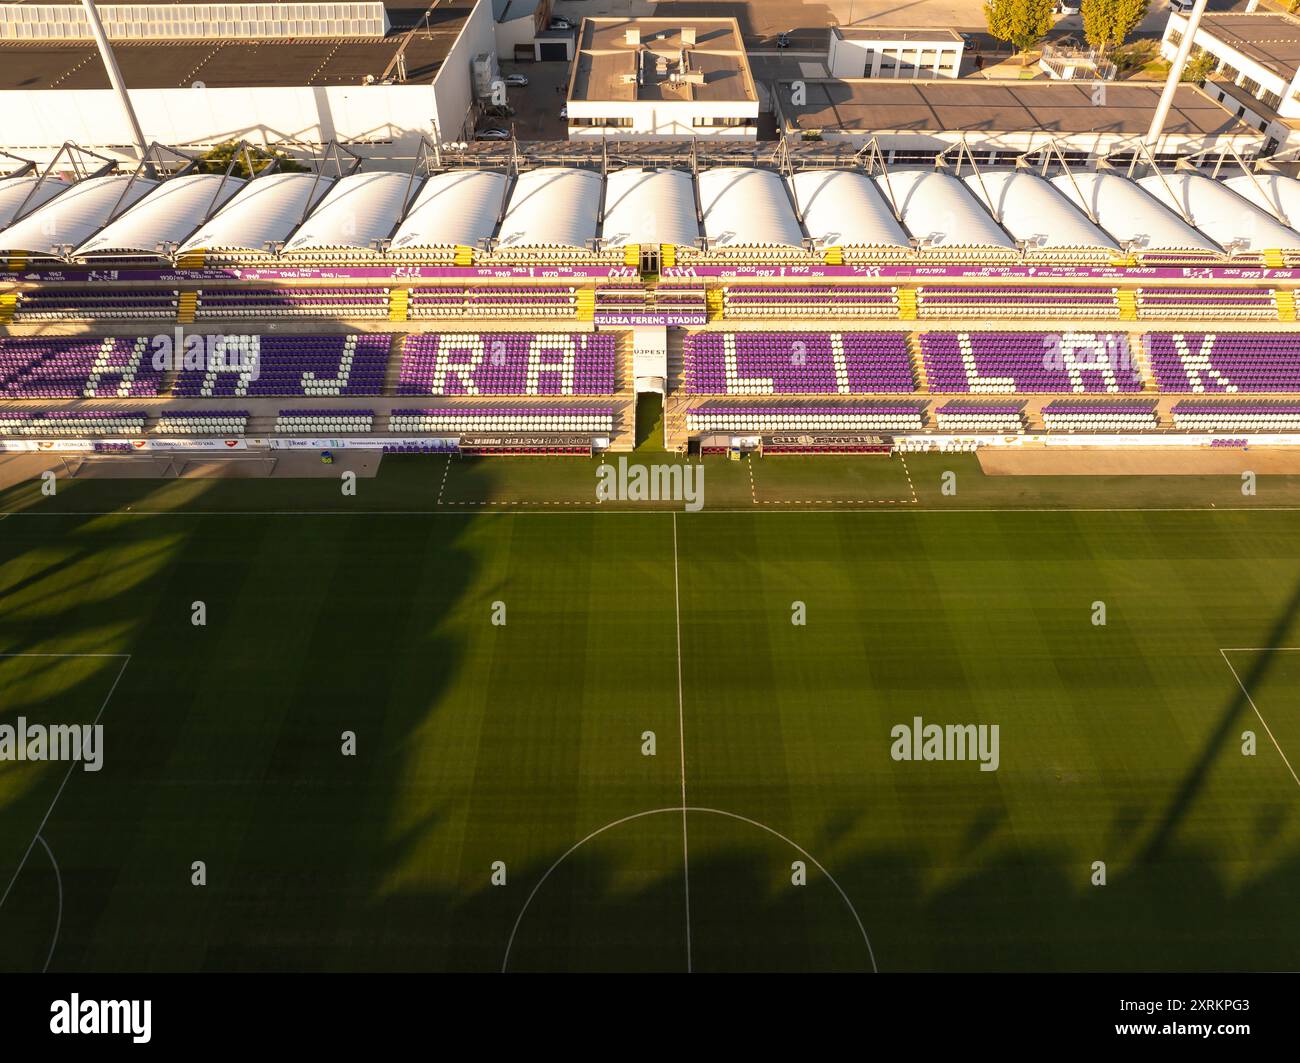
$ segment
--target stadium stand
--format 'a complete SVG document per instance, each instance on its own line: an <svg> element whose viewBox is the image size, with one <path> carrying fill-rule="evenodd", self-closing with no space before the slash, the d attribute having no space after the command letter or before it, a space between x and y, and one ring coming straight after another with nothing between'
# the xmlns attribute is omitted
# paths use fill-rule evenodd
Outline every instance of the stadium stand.
<svg viewBox="0 0 1300 1063"><path fill-rule="evenodd" d="M0 336L0 398L133 398L157 395L163 374L154 369L148 354L149 340L143 337L100 338L34 337Z"/></svg>
<svg viewBox="0 0 1300 1063"><path fill-rule="evenodd" d="M1233 333L1149 333L1143 338L1151 366L1161 391L1168 393L1276 393L1300 391L1300 333L1237 332Z"/></svg>
<svg viewBox="0 0 1300 1063"><path fill-rule="evenodd" d="M610 333L419 333L407 337L403 345L398 391L401 395L609 395L615 390L615 340Z"/></svg>
<svg viewBox="0 0 1300 1063"><path fill-rule="evenodd" d="M180 370L171 393L182 397L255 396L309 396L382 395L391 339L387 334L354 334L345 336L260 336L234 337L233 349L220 363Z"/></svg>
<svg viewBox="0 0 1300 1063"><path fill-rule="evenodd" d="M906 334L891 332L790 332L708 332L689 334L685 342L686 388L689 393L705 395L828 394L911 393L915 388Z"/></svg>
<svg viewBox="0 0 1300 1063"><path fill-rule="evenodd" d="M60 410L18 411L0 409L0 433L18 437L59 437L82 438L93 436L139 436L143 434L146 418L143 413L118 409L64 411Z"/></svg>
<svg viewBox="0 0 1300 1063"><path fill-rule="evenodd" d="M1253 432L1300 431L1300 402L1273 401L1200 402L1184 400L1174 404L1171 411L1175 425L1179 428L1200 431Z"/></svg>
<svg viewBox="0 0 1300 1063"><path fill-rule="evenodd" d="M838 406L800 406L796 405L744 406L711 402L691 408L686 415L688 424L698 431L770 432L775 431L914 431L924 428L924 404L887 402Z"/></svg>
<svg viewBox="0 0 1300 1063"><path fill-rule="evenodd" d="M249 418L248 410L178 410L166 409L158 415L150 427L153 434L164 436L239 436L246 430Z"/></svg>
<svg viewBox="0 0 1300 1063"><path fill-rule="evenodd" d="M374 411L365 409L337 410L322 409L318 410L281 410L276 420L275 429L278 433L340 434L368 432L373 428Z"/></svg>
<svg viewBox="0 0 1300 1063"><path fill-rule="evenodd" d="M1025 427L1024 402L984 402L956 399L937 405L934 412L937 427L942 430L977 432L1013 433L1023 431Z"/></svg>
<svg viewBox="0 0 1300 1063"><path fill-rule="evenodd" d="M395 409L389 416L389 430L399 433L519 432L599 433L612 431L614 426L614 411L608 407L562 406L524 406L460 407L455 406L432 409Z"/></svg>
<svg viewBox="0 0 1300 1063"><path fill-rule="evenodd" d="M1045 429L1073 432L1112 432L1149 431L1158 427L1155 403L1121 402L1098 400L1053 400L1042 407L1042 417Z"/></svg>
<svg viewBox="0 0 1300 1063"><path fill-rule="evenodd" d="M962 332L928 332L921 334L921 345L930 391L938 393L1003 394L1121 392L1140 392L1144 384L1130 356L1127 335L1118 333Z"/></svg>
<svg viewBox="0 0 1300 1063"><path fill-rule="evenodd" d="M120 291L97 288L60 287L18 291L13 316L13 322L112 319L143 319L176 320L179 291L173 290L131 288Z"/></svg>
<svg viewBox="0 0 1300 1063"><path fill-rule="evenodd" d="M340 318L387 317L389 289L385 288L280 287L276 288L235 288L203 289L198 292L196 319L304 317L309 318Z"/></svg>

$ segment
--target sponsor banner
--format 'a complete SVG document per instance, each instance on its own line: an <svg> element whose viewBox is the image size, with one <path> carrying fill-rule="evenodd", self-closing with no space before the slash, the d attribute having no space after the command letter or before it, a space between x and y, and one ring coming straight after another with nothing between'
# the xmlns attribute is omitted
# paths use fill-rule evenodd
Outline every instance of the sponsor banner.
<svg viewBox="0 0 1300 1063"><path fill-rule="evenodd" d="M30 452L38 449L35 442L26 440L6 440L0 439L0 452Z"/></svg>
<svg viewBox="0 0 1300 1063"><path fill-rule="evenodd" d="M1172 280L1300 281L1300 270L1210 266L1156 267L1009 265L912 265L850 266L800 265L762 266L692 266L663 268L660 277L665 280L693 278L755 280L789 279L794 280L821 279L952 279L1046 281L1096 281Z"/></svg>
<svg viewBox="0 0 1300 1063"><path fill-rule="evenodd" d="M468 435L460 437L460 447L494 448L553 447L561 446L570 447L592 447L594 438L590 435L574 434L532 433L500 433Z"/></svg>
<svg viewBox="0 0 1300 1063"><path fill-rule="evenodd" d="M388 446L413 446L453 452L457 447L459 437L409 437L387 436L366 436L341 438L309 437L271 437L265 442L274 450L330 450L361 449L376 450Z"/></svg>
<svg viewBox="0 0 1300 1063"><path fill-rule="evenodd" d="M891 442L890 437L872 433L827 432L819 433L800 432L763 435L762 440L764 446L841 445L845 446L886 445Z"/></svg>
<svg viewBox="0 0 1300 1063"><path fill-rule="evenodd" d="M1100 434L1092 435L1061 433L1056 434L1030 433L1020 435L940 434L901 435L894 437L894 445L903 449L960 449L975 446L1050 446L1070 448L1091 447L1183 448L1190 447L1208 447L1216 439L1244 440L1250 446L1300 446L1300 433L1262 433L1234 432L1185 434L1168 432L1125 434Z"/></svg>
<svg viewBox="0 0 1300 1063"><path fill-rule="evenodd" d="M186 438L170 437L155 439L139 439L131 440L132 447L137 450L146 451L243 451L249 449L248 440L241 438Z"/></svg>
<svg viewBox="0 0 1300 1063"><path fill-rule="evenodd" d="M629 327L645 326L650 327L674 327L703 325L707 323L707 315L703 313L668 312L660 313L629 313L597 312L594 317L594 324L599 325Z"/></svg>
<svg viewBox="0 0 1300 1063"><path fill-rule="evenodd" d="M393 266L387 267L220 268L149 270L114 269L29 271L0 273L0 281L56 283L152 282L167 283L229 281L256 282L349 281L390 282L451 279L456 280L563 280L640 279L636 267L503 266L440 267Z"/></svg>

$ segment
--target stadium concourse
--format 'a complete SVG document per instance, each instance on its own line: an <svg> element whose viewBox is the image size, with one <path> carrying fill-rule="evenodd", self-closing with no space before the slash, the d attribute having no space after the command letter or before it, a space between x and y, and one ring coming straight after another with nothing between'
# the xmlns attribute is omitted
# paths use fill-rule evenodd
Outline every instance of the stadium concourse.
<svg viewBox="0 0 1300 1063"><path fill-rule="evenodd" d="M970 159L890 169L877 154L661 149L652 154L522 154L513 146L446 159L434 148L407 172L371 170L342 150L310 172L204 173L184 158L122 174L68 147L64 162L19 168L0 184L0 449L63 451L362 449L439 452L587 454L634 447L639 395L662 398L663 444L674 451L864 452L1060 444L1205 446L1300 443L1300 346L1294 291L1300 276L1300 182L1264 164L1111 168L1076 172L1046 152L1016 168L977 168Z"/></svg>

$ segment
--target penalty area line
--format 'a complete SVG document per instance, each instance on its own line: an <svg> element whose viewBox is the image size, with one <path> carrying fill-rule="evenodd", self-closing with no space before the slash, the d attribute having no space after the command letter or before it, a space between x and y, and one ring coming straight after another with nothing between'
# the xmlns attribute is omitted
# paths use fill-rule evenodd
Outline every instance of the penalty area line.
<svg viewBox="0 0 1300 1063"><path fill-rule="evenodd" d="M39 840L45 844L41 837L52 813L78 764L75 760L70 764L23 857L0 898L0 908L2 908ZM122 663L90 727L98 724L131 660L131 654L73 654L4 654L0 656L13 658L24 657L123 657Z"/></svg>
<svg viewBox="0 0 1300 1063"><path fill-rule="evenodd" d="M1241 648L1220 648L1219 651L1244 696L1263 727L1297 786L1300 787L1300 778L1261 713L1228 656L1228 652L1247 652ZM1292 652L1300 650L1300 647L1278 647L1274 648L1258 648L1252 652Z"/></svg>

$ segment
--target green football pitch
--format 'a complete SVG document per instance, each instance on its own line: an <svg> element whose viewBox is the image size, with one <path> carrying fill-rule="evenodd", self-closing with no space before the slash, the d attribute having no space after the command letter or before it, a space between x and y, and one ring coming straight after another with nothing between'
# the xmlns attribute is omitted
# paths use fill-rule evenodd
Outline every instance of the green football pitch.
<svg viewBox="0 0 1300 1063"><path fill-rule="evenodd" d="M1294 968L1300 951L1300 552L1300 480L1265 477L1248 497L1234 478L985 479L970 455L709 463L702 512L661 504L596 505L587 461L400 459L344 497L336 480L67 481L51 499L29 482L0 496L0 720L102 724L103 768L0 761L0 968L16 970L1217 970ZM998 728L999 761L896 759L895 727L924 723ZM943 472L956 472L957 494L942 494Z"/></svg>

